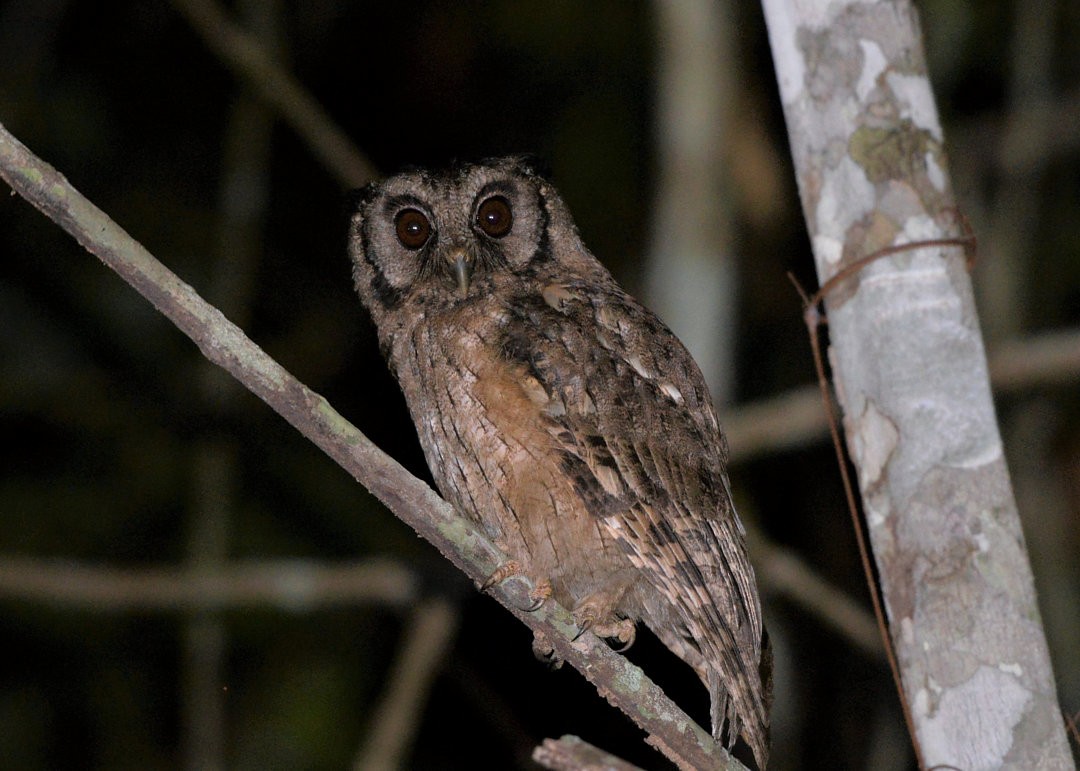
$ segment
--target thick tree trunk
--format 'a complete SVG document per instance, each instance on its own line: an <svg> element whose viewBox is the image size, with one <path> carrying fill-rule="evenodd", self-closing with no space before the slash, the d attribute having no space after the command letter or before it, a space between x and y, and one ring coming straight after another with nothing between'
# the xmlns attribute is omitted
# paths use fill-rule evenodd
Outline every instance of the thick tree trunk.
<svg viewBox="0 0 1080 771"><path fill-rule="evenodd" d="M996 422L981 335L965 263L959 249L938 247L906 250L872 262L841 283L826 297L833 369L849 450L855 465L906 697L924 765L964 769L1073 769L1035 598L1031 573ZM822 284L853 261L888 246L957 235L956 217L943 148L943 138L927 76L916 13L905 0L875 2L763 0L804 210Z"/></svg>

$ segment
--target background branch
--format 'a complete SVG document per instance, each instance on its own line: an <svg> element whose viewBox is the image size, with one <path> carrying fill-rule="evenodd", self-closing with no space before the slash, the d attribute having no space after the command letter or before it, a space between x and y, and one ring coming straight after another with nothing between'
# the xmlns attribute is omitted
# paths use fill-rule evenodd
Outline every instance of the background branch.
<svg viewBox="0 0 1080 771"><path fill-rule="evenodd" d="M827 425L818 385L807 385L767 398L733 407L722 414L721 420L730 441L732 462L740 463L780 450L788 450L823 440L827 437ZM1080 329L1063 329L999 342L989 354L990 382L995 391L1004 395L1042 386L1065 386L1080 381Z"/></svg>
<svg viewBox="0 0 1080 771"><path fill-rule="evenodd" d="M365 743L352 766L357 771L390 771L407 767L408 752L419 728L424 702L436 676L453 644L458 625L458 610L447 599L435 597L417 604L411 615L380 702L373 712L372 723Z"/></svg>
<svg viewBox="0 0 1080 771"><path fill-rule="evenodd" d="M275 560L235 562L210 569L124 569L92 567L57 561L9 557L0 559L0 598L102 612L228 610L263 607L293 612L307 612L331 605L377 603L404 607L418 600L420 579L414 572L392 560L374 559L337 566L299 560Z"/></svg>
<svg viewBox="0 0 1080 771"><path fill-rule="evenodd" d="M346 188L355 188L374 180L378 175L372 163L358 151L348 137L322 107L292 75L280 66L256 38L245 31L229 18L220 5L212 0L173 0L173 5L181 12L212 51L250 88L266 100L303 139L323 165Z"/></svg>

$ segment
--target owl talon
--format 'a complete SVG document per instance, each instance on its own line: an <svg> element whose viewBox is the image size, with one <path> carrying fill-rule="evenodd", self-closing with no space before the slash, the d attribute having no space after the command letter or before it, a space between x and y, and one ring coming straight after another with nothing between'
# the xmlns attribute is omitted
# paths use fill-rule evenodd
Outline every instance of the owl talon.
<svg viewBox="0 0 1080 771"><path fill-rule="evenodd" d="M480 591L486 591L512 577L525 575L521 564L515 560L509 560L497 568L480 586ZM552 597L552 586L546 578L534 582L534 586L527 596L532 601L531 605L518 608L523 612L534 612L540 609L548 598Z"/></svg>
<svg viewBox="0 0 1080 771"><path fill-rule="evenodd" d="M527 609L526 612L534 612L540 609L543 605L552 595L553 590L550 581L543 579L536 583L529 596L534 601L534 605Z"/></svg>
<svg viewBox="0 0 1080 771"><path fill-rule="evenodd" d="M488 590L494 586L501 583L512 576L522 574L522 569L520 564L515 560L510 560L500 565L486 580L482 582L479 588L483 592Z"/></svg>
<svg viewBox="0 0 1080 771"><path fill-rule="evenodd" d="M602 596L593 595L579 603L573 614L580 630L574 639L578 639L586 631L591 630L596 636L609 640L614 640L624 644L615 650L621 654L631 647L636 637L636 625L632 619L619 617L612 609L601 602Z"/></svg>
<svg viewBox="0 0 1080 771"><path fill-rule="evenodd" d="M623 643L622 647L614 649L618 653L624 653L632 647L636 639L636 625L629 619L623 619L618 625L620 628L614 638Z"/></svg>

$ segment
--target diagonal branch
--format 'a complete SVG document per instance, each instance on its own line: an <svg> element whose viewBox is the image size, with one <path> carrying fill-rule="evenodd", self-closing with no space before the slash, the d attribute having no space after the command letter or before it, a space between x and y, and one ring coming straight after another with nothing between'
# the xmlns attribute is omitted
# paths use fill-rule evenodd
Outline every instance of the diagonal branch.
<svg viewBox="0 0 1080 771"><path fill-rule="evenodd" d="M61 174L35 156L0 125L0 177L122 277L196 343L206 358L229 372L327 454L474 581L481 582L507 559L491 542L428 487L372 443L317 394L304 386L123 230L69 184ZM535 612L523 612L531 588L525 578L513 577L491 591L494 597L527 626L547 638L559 655L587 678L607 700L619 708L649 735L649 741L682 768L744 768L671 701L646 675L589 632L580 635L569 611L550 600Z"/></svg>

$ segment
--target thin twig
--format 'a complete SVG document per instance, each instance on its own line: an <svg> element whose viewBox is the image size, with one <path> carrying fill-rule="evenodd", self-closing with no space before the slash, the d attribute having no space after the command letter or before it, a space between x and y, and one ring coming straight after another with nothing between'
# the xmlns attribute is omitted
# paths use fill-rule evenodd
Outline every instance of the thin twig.
<svg viewBox="0 0 1080 771"><path fill-rule="evenodd" d="M1064 714L1067 731L1070 737L1078 749L1080 749L1080 710L1072 715Z"/></svg>
<svg viewBox="0 0 1080 771"><path fill-rule="evenodd" d="M481 583L508 559L466 519L457 514L427 486L373 444L318 395L300 383L225 318L70 185L64 177L35 156L0 125L0 174L16 191L71 234L136 289L197 344L207 358L227 370L325 452L474 581ZM639 670L590 633L581 634L570 612L550 599L535 612L520 610L531 606L527 596L533 589L528 580L516 576L491 589L491 594L528 627L544 636L559 656L583 674L606 698L634 720L675 764L686 768L743 768Z"/></svg>
<svg viewBox="0 0 1080 771"><path fill-rule="evenodd" d="M281 67L254 38L233 22L214 0L173 0L173 4L187 19L211 49L240 78L273 107L310 147L323 166L347 188L358 187L379 177L374 165L359 152L347 136L322 107L293 76Z"/></svg>

